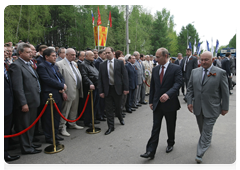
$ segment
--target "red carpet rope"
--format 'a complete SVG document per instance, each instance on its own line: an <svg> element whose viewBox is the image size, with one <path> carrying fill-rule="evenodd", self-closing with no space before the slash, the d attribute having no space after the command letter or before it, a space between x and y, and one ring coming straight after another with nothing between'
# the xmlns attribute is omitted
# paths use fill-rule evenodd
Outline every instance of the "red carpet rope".
<svg viewBox="0 0 240 170"><path fill-rule="evenodd" d="M86 99L84 107L81 113L77 119L75 120L70 120L65 118L60 111L56 103L55 102L54 100L53 102L55 107L57 111L63 119L67 121L68 122L75 122L79 120L82 116L86 108L89 98L89 94L88 93L87 99Z"/></svg>
<svg viewBox="0 0 240 170"><path fill-rule="evenodd" d="M10 135L4 135L4 138L9 138L18 136L24 133L33 127L41 117L45 111L48 105L48 101L47 101L44 107L39 115L35 121L27 128L20 132L16 134Z"/></svg>

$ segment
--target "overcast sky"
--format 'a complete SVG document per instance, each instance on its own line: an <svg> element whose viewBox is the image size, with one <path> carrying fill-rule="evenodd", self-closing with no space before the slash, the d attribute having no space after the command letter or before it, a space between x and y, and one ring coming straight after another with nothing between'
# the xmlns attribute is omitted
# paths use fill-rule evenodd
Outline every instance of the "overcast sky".
<svg viewBox="0 0 240 170"><path fill-rule="evenodd" d="M143 6L150 10L152 14L155 14L157 10L161 11L164 7L171 13L169 14L174 15L174 21L176 25L175 29L178 35L181 30L182 26L186 27L190 23L194 22L193 24L197 31L201 40L204 41L203 48L206 48L206 40L208 40L211 48L211 40L213 37L213 43L216 47L216 41L218 38L220 46L228 44L231 39L237 32L237 21L239 24L239 20L237 16L237 10L240 10L237 6L236 0L219 1L209 0L201 0L197 1L193 0L171 0L159 1L158 0L159 4L155 4L153 0L149 1L148 0L148 4L143 4Z"/></svg>

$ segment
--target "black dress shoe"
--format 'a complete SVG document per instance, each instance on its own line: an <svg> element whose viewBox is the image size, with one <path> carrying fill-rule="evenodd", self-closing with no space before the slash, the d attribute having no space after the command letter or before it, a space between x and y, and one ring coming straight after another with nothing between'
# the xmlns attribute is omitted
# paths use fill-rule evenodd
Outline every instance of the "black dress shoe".
<svg viewBox="0 0 240 170"><path fill-rule="evenodd" d="M150 152L147 152L141 155L140 156L140 157L147 158L154 159L154 155Z"/></svg>
<svg viewBox="0 0 240 170"><path fill-rule="evenodd" d="M121 114L125 116L126 114L127 113L123 113Z"/></svg>
<svg viewBox="0 0 240 170"><path fill-rule="evenodd" d="M132 113L131 109L129 109L125 111L128 113Z"/></svg>
<svg viewBox="0 0 240 170"><path fill-rule="evenodd" d="M107 118L105 114L104 113L103 118Z"/></svg>
<svg viewBox="0 0 240 170"><path fill-rule="evenodd" d="M145 102L142 102L140 103L146 105L148 103L144 101Z"/></svg>
<svg viewBox="0 0 240 170"><path fill-rule="evenodd" d="M122 112L126 112L126 110L122 110Z"/></svg>
<svg viewBox="0 0 240 170"><path fill-rule="evenodd" d="M90 124L84 124L84 126L88 127L92 127L92 123L88 123Z"/></svg>
<svg viewBox="0 0 240 170"><path fill-rule="evenodd" d="M100 121L95 120L94 123L95 124L100 124Z"/></svg>
<svg viewBox="0 0 240 170"><path fill-rule="evenodd" d="M38 148L42 146L41 144L32 144L33 149L34 148Z"/></svg>
<svg viewBox="0 0 240 170"><path fill-rule="evenodd" d="M125 118L125 115L122 114L122 118Z"/></svg>
<svg viewBox="0 0 240 170"><path fill-rule="evenodd" d="M5 161L13 161L19 159L21 157L18 155L14 156L6 155L8 156L4 157Z"/></svg>
<svg viewBox="0 0 240 170"><path fill-rule="evenodd" d="M98 118L97 119L97 120L101 121L105 121L107 120L102 117Z"/></svg>
<svg viewBox="0 0 240 170"><path fill-rule="evenodd" d="M125 124L124 120L122 120L120 121L121 125L125 125Z"/></svg>
<svg viewBox="0 0 240 170"><path fill-rule="evenodd" d="M228 93L231 95L234 93L230 92Z"/></svg>
<svg viewBox="0 0 240 170"><path fill-rule="evenodd" d="M132 108L137 108L135 109L139 108L137 106L133 106Z"/></svg>
<svg viewBox="0 0 240 170"><path fill-rule="evenodd" d="M64 139L64 138L57 136L55 136L55 139L59 141L65 140Z"/></svg>
<svg viewBox="0 0 240 170"><path fill-rule="evenodd" d="M42 152L42 150L35 149L31 152L22 152L22 154L36 154Z"/></svg>
<svg viewBox="0 0 240 170"><path fill-rule="evenodd" d="M113 130L114 132L114 128L109 128L105 133L105 135L107 135L111 133Z"/></svg>
<svg viewBox="0 0 240 170"><path fill-rule="evenodd" d="M131 111L136 111L136 109L131 108Z"/></svg>
<svg viewBox="0 0 240 170"><path fill-rule="evenodd" d="M168 153L172 151L173 150L173 146L167 146L166 151L166 153Z"/></svg>
<svg viewBox="0 0 240 170"><path fill-rule="evenodd" d="M135 105L140 107L143 106L139 104Z"/></svg>
<svg viewBox="0 0 240 170"><path fill-rule="evenodd" d="M52 139L48 139L44 141L46 141L46 143L53 144L53 140ZM57 140L55 140L56 145L60 144L59 143L59 141Z"/></svg>

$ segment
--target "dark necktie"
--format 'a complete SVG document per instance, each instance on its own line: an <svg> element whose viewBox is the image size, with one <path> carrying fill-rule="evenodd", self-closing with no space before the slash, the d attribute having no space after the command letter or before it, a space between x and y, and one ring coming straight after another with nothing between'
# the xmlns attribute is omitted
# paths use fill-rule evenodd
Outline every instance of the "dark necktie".
<svg viewBox="0 0 240 170"><path fill-rule="evenodd" d="M77 89L80 89L80 79L76 71L73 67L72 63L70 61L70 64L75 75L77 79Z"/></svg>
<svg viewBox="0 0 240 170"><path fill-rule="evenodd" d="M203 77L202 84L203 86L204 81L207 76L208 69L207 71L207 69L203 70L205 71L205 73Z"/></svg>
<svg viewBox="0 0 240 170"><path fill-rule="evenodd" d="M185 63L185 70L184 71L188 70L187 69L187 65L189 57L190 56L188 56Z"/></svg>
<svg viewBox="0 0 240 170"><path fill-rule="evenodd" d="M164 74L164 68L165 68L162 64L162 68L160 76L160 84L162 84L162 82Z"/></svg>
<svg viewBox="0 0 240 170"><path fill-rule="evenodd" d="M6 68L4 66L4 73L8 81L8 77Z"/></svg>

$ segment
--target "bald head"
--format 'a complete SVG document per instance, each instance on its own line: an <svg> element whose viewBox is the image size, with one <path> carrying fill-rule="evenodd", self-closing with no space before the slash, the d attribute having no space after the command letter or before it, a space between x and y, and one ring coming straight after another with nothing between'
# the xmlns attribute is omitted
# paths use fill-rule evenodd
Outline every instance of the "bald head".
<svg viewBox="0 0 240 170"><path fill-rule="evenodd" d="M76 53L74 49L72 48L68 48L66 51L66 59L67 57L68 61L70 61L70 62L75 60L76 56Z"/></svg>
<svg viewBox="0 0 240 170"><path fill-rule="evenodd" d="M208 51L204 52L201 54L201 66L206 69L208 69L212 64L212 53Z"/></svg>
<svg viewBox="0 0 240 170"><path fill-rule="evenodd" d="M90 61L94 61L94 53L91 51L86 51L85 55L86 53L86 55L85 59Z"/></svg>

